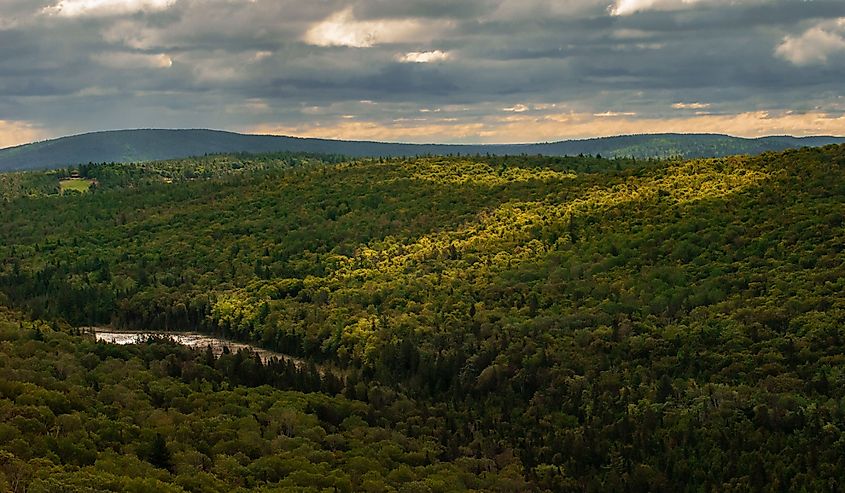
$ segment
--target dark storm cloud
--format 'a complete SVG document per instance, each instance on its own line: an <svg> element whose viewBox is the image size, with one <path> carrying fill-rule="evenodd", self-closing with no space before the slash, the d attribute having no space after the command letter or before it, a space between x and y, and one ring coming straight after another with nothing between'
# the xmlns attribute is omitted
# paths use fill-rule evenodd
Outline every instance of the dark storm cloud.
<svg viewBox="0 0 845 493"><path fill-rule="evenodd" d="M513 134L513 124L537 129L537 140L586 134L613 131L607 122L618 118L620 132L640 121L644 131L664 128L663 122L677 122L679 132L726 124L715 116L735 117L734 133L760 133L768 123L774 131L835 132L843 109L841 82L845 64L845 2L782 0L522 0L408 1L378 0L301 2L269 0L5 0L0 9L0 133L21 124L49 135L117 127L213 127L240 130L285 130L330 136L354 136L369 129L381 137L408 140L443 138L459 141L504 139Z"/></svg>

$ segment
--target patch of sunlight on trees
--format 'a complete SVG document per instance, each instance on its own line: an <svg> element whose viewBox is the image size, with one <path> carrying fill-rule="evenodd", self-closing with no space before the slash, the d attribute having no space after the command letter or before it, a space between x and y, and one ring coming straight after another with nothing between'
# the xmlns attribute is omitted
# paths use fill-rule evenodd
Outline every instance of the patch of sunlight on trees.
<svg viewBox="0 0 845 493"><path fill-rule="evenodd" d="M502 165L497 169L486 163L468 160L446 160L418 159L402 165L414 179L459 185L466 184L488 186L499 186L513 183L534 181L541 182L550 182L574 179L578 176L573 172L562 172L544 168L538 169L531 169Z"/></svg>

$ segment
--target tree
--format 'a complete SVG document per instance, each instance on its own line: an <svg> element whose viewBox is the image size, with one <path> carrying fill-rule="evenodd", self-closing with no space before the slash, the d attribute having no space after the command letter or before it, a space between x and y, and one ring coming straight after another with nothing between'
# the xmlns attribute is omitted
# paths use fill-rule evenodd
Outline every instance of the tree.
<svg viewBox="0 0 845 493"><path fill-rule="evenodd" d="M160 433L156 433L155 437L152 443L148 459L149 462L159 468L171 471L172 469L172 455L168 447L164 436Z"/></svg>

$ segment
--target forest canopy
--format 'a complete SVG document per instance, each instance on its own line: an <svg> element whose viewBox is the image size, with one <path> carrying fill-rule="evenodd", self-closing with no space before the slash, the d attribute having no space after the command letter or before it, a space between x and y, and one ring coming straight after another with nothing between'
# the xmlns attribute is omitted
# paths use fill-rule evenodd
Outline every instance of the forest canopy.
<svg viewBox="0 0 845 493"><path fill-rule="evenodd" d="M0 400L0 485L28 485L30 491L59 491L96 477L114 491L132 487L214 492L236 488L397 491L495 490L500 491L831 491L842 487L845 415L845 262L845 146L690 161L512 156L349 159L304 154L226 155L129 165L93 164L56 171L0 175L1 302L15 309L4 313ZM75 328L102 325L128 329L195 330L219 334L339 369L337 374L257 362L249 353L212 357L157 339L123 349L94 342ZM59 194L59 180L74 173L97 184L85 193Z"/></svg>

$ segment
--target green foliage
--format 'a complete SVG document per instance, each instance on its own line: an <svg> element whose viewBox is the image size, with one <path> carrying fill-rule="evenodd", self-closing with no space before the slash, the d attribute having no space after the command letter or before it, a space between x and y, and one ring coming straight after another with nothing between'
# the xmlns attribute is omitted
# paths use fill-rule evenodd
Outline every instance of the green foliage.
<svg viewBox="0 0 845 493"><path fill-rule="evenodd" d="M277 386L313 392L302 412L317 419L323 432L305 423L307 439L323 447L275 458L260 442L240 442L222 433L210 450L196 448L214 464L201 470L214 477L246 475L268 484L333 484L340 490L402 486L411 489L493 488L473 481L496 481L495 490L525 491L524 478L536 489L554 491L738 491L835 489L843 468L845 303L842 202L845 197L845 148L835 146L774 154L681 162L527 157L468 157L366 160L333 163L288 156L243 158L244 171L235 171L231 155L139 166L95 166L85 172L103 184L94 193L76 197L17 197L0 210L0 252L7 260L0 271L0 288L10 302L38 318L80 325L111 324L123 328L205 330L252 342L277 351L342 368L344 380L327 384L317 370L280 379ZM233 387L270 384L287 369L264 369L249 358L228 355L198 371L228 413L246 405L232 397ZM390 431L363 436L388 458L405 450L402 466L373 472L379 462L363 452L332 470L299 468L296 461L332 450L336 432L362 425ZM59 411L73 408L74 401L11 379L0 391L9 401ZM158 384L155 373L142 389L151 407L167 405L188 415L198 404L184 387ZM176 381L184 376L161 350L139 365ZM178 474L181 456L207 460L173 446L172 429L163 430L174 468L150 474ZM42 431L30 416L13 430L0 428L0 437ZM95 397L115 406L131 396L99 390ZM33 459L70 456L64 448L42 448ZM53 334L29 330L27 347ZM448 479L430 466L435 459L450 466ZM188 177L179 170L217 169L209 175ZM136 444L153 444L155 430L147 430ZM286 414L283 421L298 430L299 422ZM93 458L79 455L80 471ZM406 438L418 444L413 450L403 449ZM259 433L243 421L243 434Z"/></svg>
<svg viewBox="0 0 845 493"><path fill-rule="evenodd" d="M0 173L0 198L4 204L21 196L35 196L56 194L60 193L59 180L59 173L35 173L17 172L15 173Z"/></svg>
<svg viewBox="0 0 845 493"><path fill-rule="evenodd" d="M280 390L249 379L248 361L259 365L251 354L236 353L209 360L203 351L192 351L163 339L151 339L137 346L123 347L94 342L90 336L75 336L55 331L43 322L25 322L9 311L0 311L0 483L5 491L53 492L154 491L178 492L305 491L398 491L407 480L442 485L439 491L499 490L502 485L525 484L521 478L499 468L477 477L468 463L449 462L436 440L435 427L414 411L400 415L392 410L377 410L364 403L322 394ZM278 368L264 368L276 383L285 378ZM234 365L242 386L226 376ZM401 431L412 424L414 435ZM41 337L32 336L39 329Z"/></svg>

